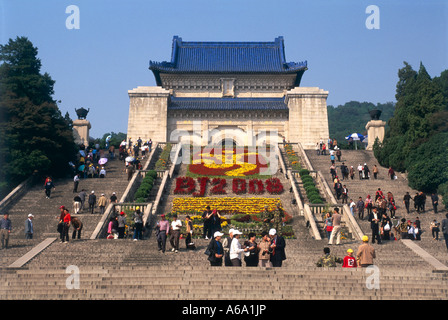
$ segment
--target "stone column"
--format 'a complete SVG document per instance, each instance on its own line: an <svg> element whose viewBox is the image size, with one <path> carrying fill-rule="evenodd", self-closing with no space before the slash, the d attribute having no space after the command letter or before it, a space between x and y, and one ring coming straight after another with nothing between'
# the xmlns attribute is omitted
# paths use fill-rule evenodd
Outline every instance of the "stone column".
<svg viewBox="0 0 448 320"><path fill-rule="evenodd" d="M385 134L385 130L386 122L381 120L372 120L367 123L366 127L368 139L368 144L366 149L368 150L372 150L372 148L377 137L381 143L382 142L384 138Z"/></svg>
<svg viewBox="0 0 448 320"><path fill-rule="evenodd" d="M301 142L304 149L314 149L315 145L321 138L325 140L329 138L329 131L326 100L329 92L316 87L298 87L291 90L287 91L285 100L289 109L289 130L287 139L291 142Z"/></svg>
<svg viewBox="0 0 448 320"><path fill-rule="evenodd" d="M89 142L89 130L91 129L91 125L89 121L84 119L78 119L73 121L73 132L75 140L75 143L79 145L82 144L88 146Z"/></svg>
<svg viewBox="0 0 448 320"><path fill-rule="evenodd" d="M169 139L167 131L168 124L167 122L168 100L170 95L170 91L159 87L140 87L128 91L130 102L127 137L135 141L140 137L144 141L151 139L158 142L165 142Z"/></svg>

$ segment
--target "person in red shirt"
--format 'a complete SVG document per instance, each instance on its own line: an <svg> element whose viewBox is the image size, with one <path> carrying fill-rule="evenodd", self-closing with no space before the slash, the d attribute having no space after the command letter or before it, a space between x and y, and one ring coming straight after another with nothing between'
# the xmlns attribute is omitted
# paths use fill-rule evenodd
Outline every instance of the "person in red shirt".
<svg viewBox="0 0 448 320"><path fill-rule="evenodd" d="M352 249L348 249L347 252L348 255L344 257L343 262L342 268L355 268L357 267L357 263L355 258L353 256L353 251Z"/></svg>
<svg viewBox="0 0 448 320"><path fill-rule="evenodd" d="M63 218L63 230L62 239L63 243L68 243L69 239L69 230L71 222L71 216L68 209L65 209L65 214Z"/></svg>

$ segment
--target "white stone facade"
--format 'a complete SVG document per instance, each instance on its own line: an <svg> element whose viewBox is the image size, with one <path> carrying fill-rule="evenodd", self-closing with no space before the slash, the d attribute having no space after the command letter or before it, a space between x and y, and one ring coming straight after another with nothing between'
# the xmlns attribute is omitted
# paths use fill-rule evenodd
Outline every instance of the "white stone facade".
<svg viewBox="0 0 448 320"><path fill-rule="evenodd" d="M284 141L301 142L304 148L313 149L318 141L329 137L327 110L327 100L328 92L316 87L299 87L300 79L307 68L305 63L289 63L285 62L283 38L279 37L274 42L262 43L216 43L184 42L175 35L173 42L172 62L150 63L150 68L154 73L158 87L139 87L128 91L130 102L127 136L134 141L138 139L162 142L192 142L203 145L220 143L223 139L231 139L239 145L258 145Z"/></svg>
<svg viewBox="0 0 448 320"><path fill-rule="evenodd" d="M301 142L305 149L312 149L320 139L326 140L329 136L329 132L326 100L329 92L315 87L300 87L281 92L246 92L236 96L265 97L284 97L290 112L278 111L240 111L234 112L177 110L168 111L169 95L185 97L218 97L214 92L175 92L159 87L139 87L128 92L130 100L128 127L128 137L135 141L140 136L143 140L166 141L181 136L180 130L184 131L183 141L190 140L203 145L219 142L217 137L221 137L225 134L217 132L225 130L229 136L233 136L236 142L250 145L255 144L260 145L265 141L269 142L273 138L268 134L273 131L278 133L278 142L282 142L283 138L291 142Z"/></svg>

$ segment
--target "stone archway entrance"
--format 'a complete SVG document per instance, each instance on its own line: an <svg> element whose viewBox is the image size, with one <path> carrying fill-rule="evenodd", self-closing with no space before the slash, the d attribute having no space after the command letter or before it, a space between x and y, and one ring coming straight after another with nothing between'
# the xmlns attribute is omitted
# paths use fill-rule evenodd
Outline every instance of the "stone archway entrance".
<svg viewBox="0 0 448 320"><path fill-rule="evenodd" d="M219 146L224 147L222 148L229 147L233 147L233 148L238 146L238 144L234 139L226 138L224 140L223 138L219 144Z"/></svg>

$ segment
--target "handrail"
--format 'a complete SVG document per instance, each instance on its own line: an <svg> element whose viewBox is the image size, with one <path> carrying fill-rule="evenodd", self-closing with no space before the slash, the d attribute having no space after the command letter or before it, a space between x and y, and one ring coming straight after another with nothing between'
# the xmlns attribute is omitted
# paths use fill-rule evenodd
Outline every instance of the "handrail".
<svg viewBox="0 0 448 320"><path fill-rule="evenodd" d="M313 167L303 148L299 142L298 147L302 154L303 158L307 165L309 170L317 172L316 180L318 178L318 183L323 186L323 190L333 206L339 206L336 199L333 194L326 179L324 177L321 171L316 171ZM356 220L351 214L349 209L347 205L342 206L342 216L343 220L347 223L349 230L354 234L356 239L361 240L364 234L358 224Z"/></svg>
<svg viewBox="0 0 448 320"><path fill-rule="evenodd" d="M285 170L286 168L283 161L283 157L278 146L276 148L276 153L278 154L280 163L282 167L284 173L286 177L289 177L290 184L292 188L294 195L296 201L299 208L300 215L305 217L305 219L310 225L313 237L317 240L321 240L320 232L319 231L315 220L310 210L306 205L304 206L300 198L299 193L297 189L295 176L292 173L292 169Z"/></svg>
<svg viewBox="0 0 448 320"><path fill-rule="evenodd" d="M26 192L35 181L36 179L36 175L32 175L29 177L12 190L11 192L0 201L0 211L4 212L9 205L10 205Z"/></svg>
<svg viewBox="0 0 448 320"><path fill-rule="evenodd" d="M172 178L175 169L178 164L179 163L177 163L182 150L182 144L180 143L178 143L177 146L175 153L175 155L171 165L171 167L169 171L169 177Z"/></svg>
<svg viewBox="0 0 448 320"><path fill-rule="evenodd" d="M358 240L361 240L364 234L359 226L357 222L351 214L349 209L347 205L345 204L342 208L342 213L343 219L347 224L349 228L349 229L355 236ZM324 187L324 190L331 201L332 205L337 205L337 201L332 192L328 184L321 171L318 171L318 177L320 181Z"/></svg>
<svg viewBox="0 0 448 320"><path fill-rule="evenodd" d="M154 205L152 209L152 214L153 216L157 214L158 207L162 197L165 186L169 178L169 173L170 172L166 171L163 176L161 184L159 187L159 189L156 198L154 202Z"/></svg>
<svg viewBox="0 0 448 320"><path fill-rule="evenodd" d="M287 171L286 167L284 163L283 157L278 146L278 144L275 148L275 152L280 162L281 167L283 172L285 176L286 178L287 176Z"/></svg>
<svg viewBox="0 0 448 320"><path fill-rule="evenodd" d="M90 238L92 240L97 239L104 231L107 226L107 222L110 218L111 214L115 211L113 209L115 204L109 204L106 209L103 215L97 225ZM131 195L131 192L136 190L137 180L140 174L138 169L133 175L128 185L119 202L124 204L128 200ZM151 162L154 155L160 143L155 143L143 168L145 171Z"/></svg>
<svg viewBox="0 0 448 320"><path fill-rule="evenodd" d="M305 217L305 219L309 224L310 225L313 237L317 240L321 240L321 236L314 217L310 209L308 204L303 204L301 200L297 189L295 177L291 174L291 170L287 170L290 177L290 180L293 191L295 198L300 210L301 215Z"/></svg>

